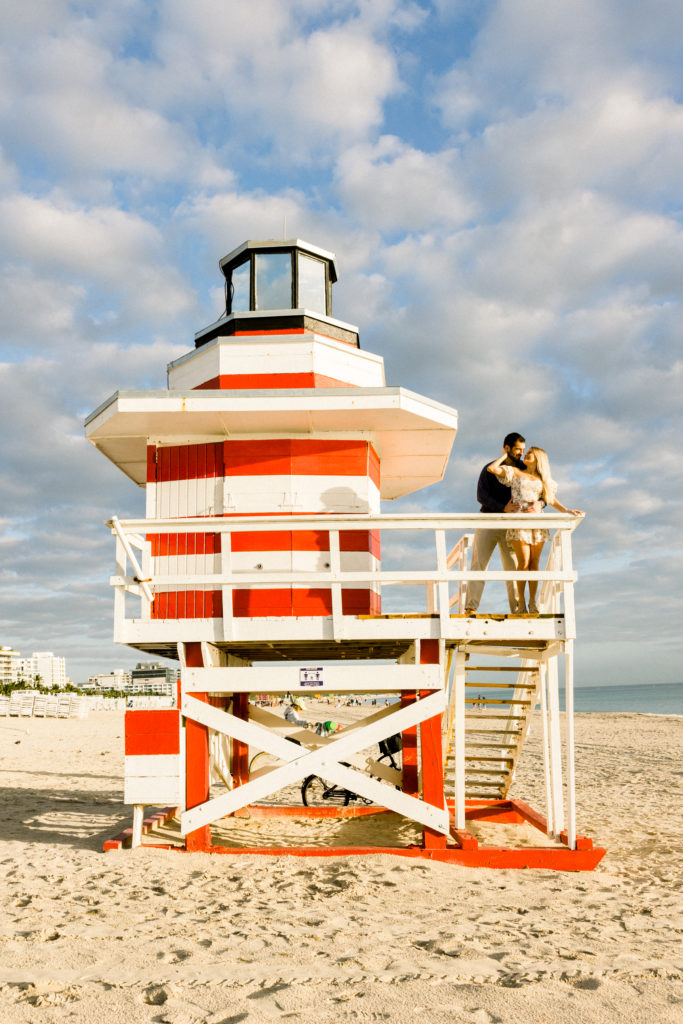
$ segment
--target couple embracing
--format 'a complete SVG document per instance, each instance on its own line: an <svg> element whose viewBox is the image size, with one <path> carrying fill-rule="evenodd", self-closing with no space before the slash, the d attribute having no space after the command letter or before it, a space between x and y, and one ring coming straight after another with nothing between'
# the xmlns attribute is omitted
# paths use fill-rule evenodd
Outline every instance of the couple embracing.
<svg viewBox="0 0 683 1024"><path fill-rule="evenodd" d="M547 453L541 448L531 446L525 454L525 440L520 434L512 432L505 437L501 456L483 468L478 481L477 496L482 513L540 513L546 504L560 512L578 516L584 515L580 510L566 508L556 498L556 487L551 477ZM539 528L529 529L514 528L493 530L476 530L471 565L472 571L485 571L495 548L499 546L503 568L507 570L538 571L542 548L550 537L549 530ZM538 614L536 599L538 581L529 581L529 602L527 611L525 593L526 581L507 581L508 600L511 612L519 614ZM484 585L484 581L472 581L468 584L465 605L466 615L474 615L478 609Z"/></svg>

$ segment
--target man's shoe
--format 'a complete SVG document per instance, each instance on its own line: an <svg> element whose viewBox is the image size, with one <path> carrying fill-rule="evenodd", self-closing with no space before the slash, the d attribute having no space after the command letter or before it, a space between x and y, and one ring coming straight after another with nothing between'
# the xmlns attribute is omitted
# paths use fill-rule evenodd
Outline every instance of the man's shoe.
<svg viewBox="0 0 683 1024"><path fill-rule="evenodd" d="M465 609L465 614L467 617L471 617L475 615L477 611L477 609L473 607L470 607Z"/></svg>

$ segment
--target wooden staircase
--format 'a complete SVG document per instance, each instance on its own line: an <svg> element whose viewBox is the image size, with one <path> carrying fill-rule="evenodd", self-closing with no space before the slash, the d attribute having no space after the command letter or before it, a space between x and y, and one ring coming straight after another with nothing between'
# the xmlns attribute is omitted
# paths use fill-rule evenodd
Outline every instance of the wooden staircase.
<svg viewBox="0 0 683 1024"><path fill-rule="evenodd" d="M540 696L540 671L538 661L528 657L529 651L501 646L497 665L488 651L484 657L468 652L465 664L465 799L505 799L515 774L515 769L530 727L532 713ZM452 796L454 759L454 701L450 700L444 739L444 765L447 796ZM501 677L491 681L491 675Z"/></svg>

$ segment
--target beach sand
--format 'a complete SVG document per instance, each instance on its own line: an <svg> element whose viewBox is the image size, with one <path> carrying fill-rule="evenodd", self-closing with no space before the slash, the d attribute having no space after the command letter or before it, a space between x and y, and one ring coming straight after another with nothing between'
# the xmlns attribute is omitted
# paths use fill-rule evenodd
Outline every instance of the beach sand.
<svg viewBox="0 0 683 1024"><path fill-rule="evenodd" d="M681 859L683 828L680 801L682 719L631 714L584 714L576 717L578 827L608 853L594 873L468 869L387 855L341 859L202 855L147 849L102 854L102 841L131 823L131 810L122 804L123 715L103 712L82 720L0 719L3 789L0 849L0 1024L19 1022L226 1024L288 1020L307 1024L346 1021L555 1024L568 1021L678 1023L683 1018ZM520 764L513 794L543 809L541 757L536 727ZM236 819L228 841L250 843L257 823ZM294 826L293 838L326 841L319 821ZM386 816L372 819L374 830L398 828L404 838L412 827ZM512 830L524 842L527 826L488 826L494 843ZM260 820L276 843L282 823ZM344 723L349 708L333 715Z"/></svg>

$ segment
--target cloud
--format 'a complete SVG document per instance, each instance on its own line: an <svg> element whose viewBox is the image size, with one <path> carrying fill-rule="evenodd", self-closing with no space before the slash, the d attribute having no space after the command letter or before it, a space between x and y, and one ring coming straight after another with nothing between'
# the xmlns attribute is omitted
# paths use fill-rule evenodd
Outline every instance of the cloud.
<svg viewBox="0 0 683 1024"><path fill-rule="evenodd" d="M15 192L0 199L0 239L15 268L23 264L33 269L23 271L24 284L30 274L47 274L53 289L56 276L71 282L76 276L79 282L70 286L73 300L82 299L84 287L97 287L116 297L122 308L113 313L139 320L165 321L177 317L193 304L192 292L177 270L164 260L162 236L153 225L142 217L113 207L82 207L65 198L57 196L39 198ZM20 289L22 274L14 269L15 287Z"/></svg>
<svg viewBox="0 0 683 1024"><path fill-rule="evenodd" d="M429 154L410 146L393 136L383 136L375 144L350 147L338 159L336 173L339 189L349 213L366 225L385 232L426 231L437 225L443 231L451 230L467 221L476 210L469 188L464 184L459 152L455 150Z"/></svg>
<svg viewBox="0 0 683 1024"><path fill-rule="evenodd" d="M653 91L667 91L675 86L677 78L676 58L680 59L683 18L680 5L673 0L652 0L645 4L632 0L576 0L570 5L561 0L511 0L490 5L467 57L457 61L442 79L443 88L436 98L450 127L462 129L512 120L536 109L561 107L592 95L601 96L607 84L626 77L649 86Z"/></svg>
<svg viewBox="0 0 683 1024"><path fill-rule="evenodd" d="M333 20L323 19L324 8L306 3L281 4L275 0L259 0L255 4L226 6L216 0L205 0L190 7L179 0L165 4L161 30L155 44L160 65L149 74L145 67L136 69L140 83L149 77L153 93L166 107L178 103L188 111L220 108L225 129L238 128L240 146L258 141L287 162L302 163L312 154L334 153L365 136L382 122L382 103L400 88L396 63L390 47L373 37L379 23L369 4L361 4L361 15L356 17L356 4L336 5ZM414 4L383 4L393 12L394 19L409 28Z"/></svg>

